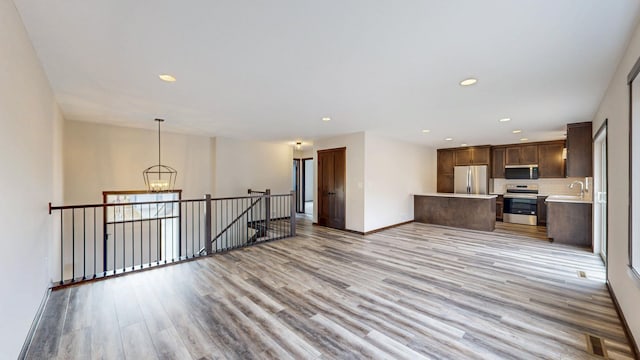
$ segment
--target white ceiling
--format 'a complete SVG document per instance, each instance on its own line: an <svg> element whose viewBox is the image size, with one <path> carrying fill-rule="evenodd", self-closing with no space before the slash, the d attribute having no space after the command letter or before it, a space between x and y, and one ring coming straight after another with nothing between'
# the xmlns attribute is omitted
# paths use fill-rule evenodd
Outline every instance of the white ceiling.
<svg viewBox="0 0 640 360"><path fill-rule="evenodd" d="M15 0L66 119L155 128L154 117L165 117L165 130L274 141L310 140L330 135L368 130L436 147L517 142L523 135L532 141L562 138L564 123L591 121L637 21L640 5L638 0L448 0L287 0L255 1L233 0L155 1L105 0ZM478 84L463 88L457 83L468 76L478 77ZM157 76L165 72L177 77L177 83L164 83ZM514 119L508 123L497 122L503 116ZM321 122L322 116L331 116L331 122ZM511 134L512 129L523 129L520 135ZM442 141L447 136L455 137L453 142Z"/></svg>

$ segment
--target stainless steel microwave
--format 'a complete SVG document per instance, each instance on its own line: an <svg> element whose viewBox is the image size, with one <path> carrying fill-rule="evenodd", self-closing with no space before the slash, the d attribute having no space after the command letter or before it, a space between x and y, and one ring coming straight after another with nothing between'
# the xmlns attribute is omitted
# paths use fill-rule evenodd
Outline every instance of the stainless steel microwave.
<svg viewBox="0 0 640 360"><path fill-rule="evenodd" d="M515 165L511 166L505 166L505 179L538 179L538 165Z"/></svg>

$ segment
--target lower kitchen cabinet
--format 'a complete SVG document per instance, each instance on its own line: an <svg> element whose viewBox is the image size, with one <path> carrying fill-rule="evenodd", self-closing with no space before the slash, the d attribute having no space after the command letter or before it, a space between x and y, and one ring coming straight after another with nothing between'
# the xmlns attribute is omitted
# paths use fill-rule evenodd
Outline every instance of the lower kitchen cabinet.
<svg viewBox="0 0 640 360"><path fill-rule="evenodd" d="M499 221L503 221L504 202L504 198L502 195L498 195L496 199L496 220Z"/></svg>
<svg viewBox="0 0 640 360"><path fill-rule="evenodd" d="M592 248L592 204L588 203L558 202L547 201L547 236L555 242L559 243Z"/></svg>
<svg viewBox="0 0 640 360"><path fill-rule="evenodd" d="M537 225L540 226L546 226L547 222L547 206L545 202L546 198L546 196L538 196L537 201Z"/></svg>

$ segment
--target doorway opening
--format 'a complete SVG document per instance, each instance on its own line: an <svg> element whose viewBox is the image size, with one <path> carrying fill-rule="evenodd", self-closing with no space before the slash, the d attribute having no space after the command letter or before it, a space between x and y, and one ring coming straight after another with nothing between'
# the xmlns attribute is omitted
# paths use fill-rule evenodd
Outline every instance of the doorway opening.
<svg viewBox="0 0 640 360"><path fill-rule="evenodd" d="M594 209L594 253L599 254L606 265L607 263L607 245L608 211L607 206L608 200L607 196L608 192L607 184L608 180L607 147L607 121L606 119L594 137L594 142L593 146L594 152L594 195L593 199Z"/></svg>
<svg viewBox="0 0 640 360"><path fill-rule="evenodd" d="M296 213L303 213L302 191L302 184L301 159L293 159L293 169L292 174L293 176L292 181L292 185L295 195Z"/></svg>
<svg viewBox="0 0 640 360"><path fill-rule="evenodd" d="M314 191L313 187L314 179L314 171L313 158L302 158L302 183L303 211L305 215L313 216L314 198Z"/></svg>

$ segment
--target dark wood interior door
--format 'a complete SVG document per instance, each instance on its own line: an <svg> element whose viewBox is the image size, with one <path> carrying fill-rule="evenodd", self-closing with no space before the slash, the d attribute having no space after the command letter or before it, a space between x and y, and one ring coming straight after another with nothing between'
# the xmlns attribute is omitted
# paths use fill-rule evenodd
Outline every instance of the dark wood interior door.
<svg viewBox="0 0 640 360"><path fill-rule="evenodd" d="M333 149L318 151L318 224L324 226L340 229L345 229L345 188L346 180L345 176L346 172L346 148Z"/></svg>

